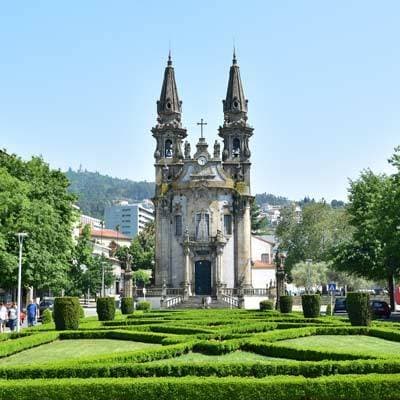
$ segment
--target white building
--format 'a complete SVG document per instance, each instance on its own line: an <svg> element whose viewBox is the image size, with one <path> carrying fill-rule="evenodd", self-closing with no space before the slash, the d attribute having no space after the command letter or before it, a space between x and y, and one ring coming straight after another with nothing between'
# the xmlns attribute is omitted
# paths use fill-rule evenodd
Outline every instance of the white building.
<svg viewBox="0 0 400 400"><path fill-rule="evenodd" d="M133 238L142 231L146 224L154 220L154 212L148 201L141 203L130 204L126 201L122 201L117 204L106 207L105 212L105 228L114 230L118 227L122 234L128 237Z"/></svg>
<svg viewBox="0 0 400 400"><path fill-rule="evenodd" d="M276 277L275 276L275 266L273 258L274 256L273 250L275 243L264 237L252 235L251 241L252 255L252 284L253 288L265 288L275 284Z"/></svg>

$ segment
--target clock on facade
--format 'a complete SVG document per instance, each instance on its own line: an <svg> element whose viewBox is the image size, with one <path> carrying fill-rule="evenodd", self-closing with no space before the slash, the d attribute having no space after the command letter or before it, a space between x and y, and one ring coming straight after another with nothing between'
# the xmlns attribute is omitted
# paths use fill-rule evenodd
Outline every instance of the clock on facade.
<svg viewBox="0 0 400 400"><path fill-rule="evenodd" d="M200 156L197 161L199 165L204 166L207 162L207 158L204 156Z"/></svg>

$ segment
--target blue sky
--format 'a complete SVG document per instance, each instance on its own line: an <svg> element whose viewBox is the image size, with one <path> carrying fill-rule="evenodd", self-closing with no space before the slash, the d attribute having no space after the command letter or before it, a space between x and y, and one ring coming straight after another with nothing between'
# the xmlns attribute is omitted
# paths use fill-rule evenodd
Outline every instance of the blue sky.
<svg viewBox="0 0 400 400"><path fill-rule="evenodd" d="M3 2L0 11L0 146L25 158L40 154L55 168L80 167L123 178L154 180L153 155L155 142L149 131L156 121L156 101L160 93L162 78L170 42L179 92L183 105L183 120L193 146L200 134L196 122L203 118L208 122L205 133L210 144L216 139L218 126L223 122L222 101L225 95L234 39L246 96L249 100L249 122L256 128L251 142L253 193L268 192L299 199L305 195L328 199L345 199L349 178L355 179L363 168L371 167L376 172L390 171L386 161L400 141L400 2L396 1L223 1L44 1Z"/></svg>

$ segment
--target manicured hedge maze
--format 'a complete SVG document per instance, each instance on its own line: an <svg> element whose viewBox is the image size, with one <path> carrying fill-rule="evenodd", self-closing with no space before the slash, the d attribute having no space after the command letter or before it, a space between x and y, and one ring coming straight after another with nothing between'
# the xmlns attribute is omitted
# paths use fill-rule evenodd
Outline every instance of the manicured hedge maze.
<svg viewBox="0 0 400 400"><path fill-rule="evenodd" d="M52 324L27 330L17 335L0 335L0 356L6 362L0 368L0 400L41 398L62 400L101 399L214 399L400 399L400 352L359 351L356 344L367 336L372 337L392 343L395 350L400 344L400 324L376 321L370 326L351 326L347 319L332 317L304 318L297 313L282 314L276 311L214 310L191 310L187 311L158 311L117 316L115 320L100 322L93 318L82 319L78 330L55 331ZM16 353L57 340L71 340L75 339L109 339L153 343L159 346L125 352L82 357L78 360L65 360L39 365L7 365L6 358ZM294 345L289 339L306 338L312 343L314 336L316 341L312 347ZM323 347L317 344L321 335L333 337L335 345ZM343 335L354 338L354 347L339 348ZM250 353L265 356L265 360L249 361L240 355ZM223 356L229 354L236 356L228 361ZM203 355L196 361L197 354Z"/></svg>

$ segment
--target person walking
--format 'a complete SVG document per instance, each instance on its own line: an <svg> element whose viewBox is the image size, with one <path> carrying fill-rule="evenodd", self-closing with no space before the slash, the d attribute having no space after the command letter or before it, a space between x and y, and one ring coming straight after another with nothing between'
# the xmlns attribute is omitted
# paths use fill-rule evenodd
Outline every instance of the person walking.
<svg viewBox="0 0 400 400"><path fill-rule="evenodd" d="M17 308L15 303L12 303L11 306L8 311L8 319L9 323L10 331L13 332L16 326L17 322Z"/></svg>
<svg viewBox="0 0 400 400"><path fill-rule="evenodd" d="M37 311L37 307L36 303L33 302L33 300L30 300L30 304L27 307L27 313L28 323L28 327L34 326L36 322Z"/></svg>
<svg viewBox="0 0 400 400"><path fill-rule="evenodd" d="M1 303L0 308L0 333L1 333L5 332L6 324L8 317L8 313L7 308L4 303Z"/></svg>

